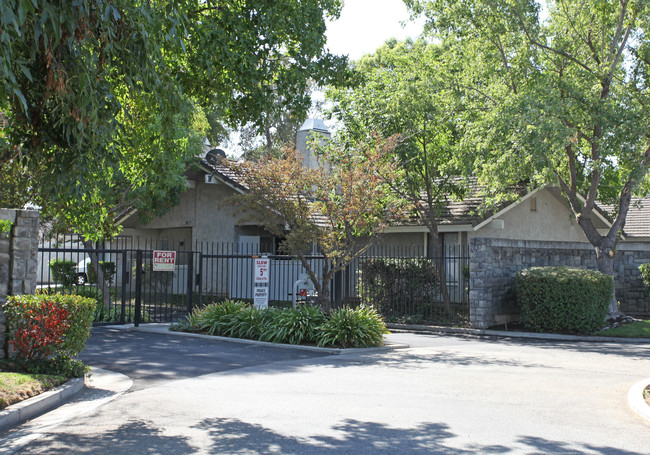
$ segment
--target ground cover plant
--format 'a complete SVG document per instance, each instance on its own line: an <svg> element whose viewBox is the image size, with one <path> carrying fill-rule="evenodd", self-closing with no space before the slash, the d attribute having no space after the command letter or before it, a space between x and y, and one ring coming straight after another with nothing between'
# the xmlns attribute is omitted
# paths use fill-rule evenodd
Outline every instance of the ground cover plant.
<svg viewBox="0 0 650 455"><path fill-rule="evenodd" d="M526 328L539 332L566 333L591 333L604 328L610 298L613 291L613 278L600 272L566 267L535 267L521 270L517 273L516 282L517 301L521 308L521 320Z"/></svg>
<svg viewBox="0 0 650 455"><path fill-rule="evenodd" d="M603 336L637 338L650 338L650 320L643 321L638 321L622 325L621 326L597 332L596 335Z"/></svg>
<svg viewBox="0 0 650 455"><path fill-rule="evenodd" d="M39 375L0 371L0 409L3 409L11 405L44 392L63 383L68 379L64 376L56 375Z"/></svg>
<svg viewBox="0 0 650 455"><path fill-rule="evenodd" d="M383 335L389 333L380 315L372 307L343 308L335 310L328 314L316 306L302 305L296 308L271 308L262 310L252 307L249 303L238 301L227 300L219 303L213 303L202 308L196 309L180 322L172 326L171 330L204 333L215 335L242 338L278 343L299 344L313 344L323 347L366 347L381 346L383 342Z"/></svg>

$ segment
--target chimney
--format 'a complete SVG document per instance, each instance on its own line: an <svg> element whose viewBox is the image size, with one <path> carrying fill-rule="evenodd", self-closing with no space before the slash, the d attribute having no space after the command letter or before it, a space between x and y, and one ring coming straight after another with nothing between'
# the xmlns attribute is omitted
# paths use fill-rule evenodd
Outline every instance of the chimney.
<svg viewBox="0 0 650 455"><path fill-rule="evenodd" d="M308 147L308 143L312 141L314 136L318 137L319 144L323 144L328 141L331 135L324 123L321 119L307 119L298 131L296 135L296 148L303 156L303 165L308 168L318 168L318 159Z"/></svg>

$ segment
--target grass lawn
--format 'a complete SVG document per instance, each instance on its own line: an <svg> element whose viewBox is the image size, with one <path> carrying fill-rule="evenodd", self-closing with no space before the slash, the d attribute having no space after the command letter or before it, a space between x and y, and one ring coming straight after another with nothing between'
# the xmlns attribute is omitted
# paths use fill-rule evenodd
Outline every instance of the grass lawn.
<svg viewBox="0 0 650 455"><path fill-rule="evenodd" d="M0 371L0 410L8 406L44 392L57 386L68 380L63 376L39 375L9 372L4 372Z"/></svg>
<svg viewBox="0 0 650 455"><path fill-rule="evenodd" d="M635 322L611 329L601 331L596 333L596 335L601 336L621 337L638 338L650 338L650 319L645 321L641 321Z"/></svg>

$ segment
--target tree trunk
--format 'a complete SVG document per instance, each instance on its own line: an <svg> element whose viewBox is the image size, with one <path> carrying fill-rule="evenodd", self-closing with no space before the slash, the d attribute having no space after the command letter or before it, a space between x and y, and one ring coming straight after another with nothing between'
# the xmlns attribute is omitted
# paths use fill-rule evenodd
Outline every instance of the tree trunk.
<svg viewBox="0 0 650 455"><path fill-rule="evenodd" d="M610 242L606 236L600 245L596 246L597 264L598 271L604 274L611 276L615 280L614 262L616 242ZM615 286L614 286L610 300L607 316L607 320L614 320L624 316L622 312L619 309L615 294Z"/></svg>

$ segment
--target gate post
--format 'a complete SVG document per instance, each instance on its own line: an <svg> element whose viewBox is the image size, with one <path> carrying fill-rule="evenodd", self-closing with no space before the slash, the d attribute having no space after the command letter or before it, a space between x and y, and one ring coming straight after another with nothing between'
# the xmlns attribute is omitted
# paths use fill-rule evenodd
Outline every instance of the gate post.
<svg viewBox="0 0 650 455"><path fill-rule="evenodd" d="M194 275L194 252L190 251L188 261L187 284L187 311L189 314L192 310L193 302L192 303L193 297Z"/></svg>
<svg viewBox="0 0 650 455"><path fill-rule="evenodd" d="M141 298L142 294L141 290L142 284L142 276L143 254L143 250L137 250L136 259L136 279L135 306L134 323L134 327L139 327L141 320Z"/></svg>
<svg viewBox="0 0 650 455"><path fill-rule="evenodd" d="M122 277L122 281L121 290L122 298L120 320L121 324L125 324L126 314L125 316L126 297L127 273L128 273L127 268L127 253L125 249L122 253L122 272L121 270Z"/></svg>

